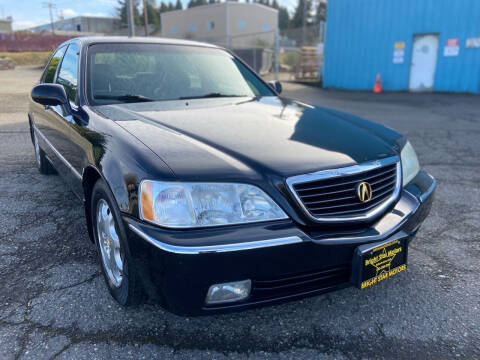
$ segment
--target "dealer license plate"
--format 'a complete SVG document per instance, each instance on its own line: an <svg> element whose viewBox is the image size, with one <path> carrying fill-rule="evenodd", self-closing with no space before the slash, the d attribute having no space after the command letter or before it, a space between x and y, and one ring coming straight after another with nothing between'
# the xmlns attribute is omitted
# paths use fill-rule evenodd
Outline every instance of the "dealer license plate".
<svg viewBox="0 0 480 360"><path fill-rule="evenodd" d="M407 264L407 251L406 238L398 238L393 240L392 239L379 243L362 245L356 248L352 266L352 282L361 289L367 288L406 270Z"/></svg>

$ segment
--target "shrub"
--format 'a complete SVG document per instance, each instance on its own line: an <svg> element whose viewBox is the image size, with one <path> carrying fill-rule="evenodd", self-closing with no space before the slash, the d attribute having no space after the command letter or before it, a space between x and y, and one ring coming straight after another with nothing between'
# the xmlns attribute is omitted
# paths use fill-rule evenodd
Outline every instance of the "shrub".
<svg viewBox="0 0 480 360"><path fill-rule="evenodd" d="M44 66L52 53L48 51L46 52L0 52L0 57L6 57L10 58L14 62L15 66L22 66L33 65Z"/></svg>

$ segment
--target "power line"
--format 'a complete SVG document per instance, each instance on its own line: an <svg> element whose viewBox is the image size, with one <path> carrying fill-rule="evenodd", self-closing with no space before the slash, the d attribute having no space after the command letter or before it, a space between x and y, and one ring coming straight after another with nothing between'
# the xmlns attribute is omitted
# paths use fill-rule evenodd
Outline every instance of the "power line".
<svg viewBox="0 0 480 360"><path fill-rule="evenodd" d="M147 0L143 0L143 10L144 20L145 32L145 36L148 37L148 23L147 4Z"/></svg>
<svg viewBox="0 0 480 360"><path fill-rule="evenodd" d="M133 1L131 0L126 0L127 10L128 33L129 38L130 37L135 36L135 29L134 16Z"/></svg>
<svg viewBox="0 0 480 360"><path fill-rule="evenodd" d="M52 34L54 34L54 30L53 13L53 9L55 9L57 5L51 2L43 2L42 5L45 9L47 7L49 8L49 12L50 18L51 28Z"/></svg>
<svg viewBox="0 0 480 360"><path fill-rule="evenodd" d="M306 38L306 26L307 8L307 1L309 0L303 0L303 7L302 26L302 46L305 46Z"/></svg>

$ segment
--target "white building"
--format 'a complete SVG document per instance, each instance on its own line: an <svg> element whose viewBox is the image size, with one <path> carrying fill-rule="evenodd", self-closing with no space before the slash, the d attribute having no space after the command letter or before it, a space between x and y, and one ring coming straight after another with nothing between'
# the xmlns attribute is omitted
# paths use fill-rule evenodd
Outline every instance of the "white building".
<svg viewBox="0 0 480 360"><path fill-rule="evenodd" d="M90 16L77 16L72 18L55 21L53 24L55 30L61 32L78 32L93 33L110 34L120 29L120 21L116 18ZM41 25L28 29L31 31L51 31L51 23L47 24Z"/></svg>
<svg viewBox="0 0 480 360"><path fill-rule="evenodd" d="M11 33L12 31L12 18L10 17L5 18L7 19L0 19L0 33Z"/></svg>
<svg viewBox="0 0 480 360"><path fill-rule="evenodd" d="M163 37L198 40L213 43L231 48L273 47L275 39L275 33L278 27L278 10L261 4L232 2L227 2L204 5L182 10L171 11L161 14L162 32Z"/></svg>

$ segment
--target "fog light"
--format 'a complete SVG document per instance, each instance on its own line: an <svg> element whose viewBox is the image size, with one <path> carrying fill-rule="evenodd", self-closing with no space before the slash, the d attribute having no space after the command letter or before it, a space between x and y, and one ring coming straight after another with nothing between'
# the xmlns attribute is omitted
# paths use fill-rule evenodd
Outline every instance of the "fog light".
<svg viewBox="0 0 480 360"><path fill-rule="evenodd" d="M251 287L251 280L240 281L220 284L215 284L210 287L207 294L206 299L206 304L215 304L233 302L239 301L248 297L250 293Z"/></svg>

